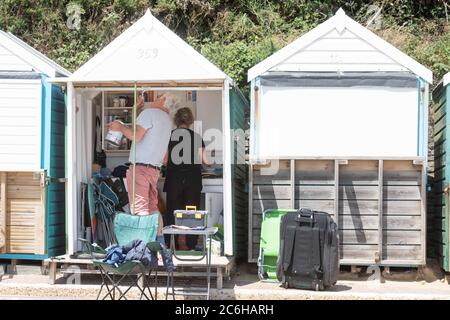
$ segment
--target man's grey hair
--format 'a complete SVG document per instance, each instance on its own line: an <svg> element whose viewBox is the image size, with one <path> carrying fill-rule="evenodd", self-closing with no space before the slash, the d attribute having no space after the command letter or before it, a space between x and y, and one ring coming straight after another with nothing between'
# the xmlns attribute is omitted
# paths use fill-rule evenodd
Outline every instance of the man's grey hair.
<svg viewBox="0 0 450 320"><path fill-rule="evenodd" d="M169 93L165 93L167 94L164 94L165 98L166 98L164 107L168 109L171 116L173 117L179 108L180 109L182 106L181 101L174 95Z"/></svg>

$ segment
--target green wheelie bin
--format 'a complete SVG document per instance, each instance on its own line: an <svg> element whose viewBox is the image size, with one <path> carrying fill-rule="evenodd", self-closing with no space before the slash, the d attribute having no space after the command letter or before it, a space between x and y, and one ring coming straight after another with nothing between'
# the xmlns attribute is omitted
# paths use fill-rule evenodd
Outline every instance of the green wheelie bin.
<svg viewBox="0 0 450 320"><path fill-rule="evenodd" d="M281 217L289 212L294 212L297 210L289 209L268 209L263 212L262 217L261 229L260 248L258 262L258 275L261 280L273 281L277 281L276 272L280 241L280 229Z"/></svg>

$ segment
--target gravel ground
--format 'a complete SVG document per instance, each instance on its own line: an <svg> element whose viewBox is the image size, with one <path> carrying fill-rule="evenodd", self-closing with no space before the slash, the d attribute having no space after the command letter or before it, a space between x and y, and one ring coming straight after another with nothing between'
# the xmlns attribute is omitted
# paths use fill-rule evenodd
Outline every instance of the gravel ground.
<svg viewBox="0 0 450 320"><path fill-rule="evenodd" d="M450 300L450 287L444 275L440 273L438 269L429 268L418 272L414 269L410 270L403 270L386 275L382 283L378 280L370 280L369 275L363 270L359 273L341 273L340 279L335 287L328 291L318 292L281 288L279 284L259 281L254 271L254 265L245 265L239 267L236 275L229 282L225 282L224 289L220 290L212 289L211 295L213 299L248 299L255 300L288 299L322 300L337 299L367 299L371 300L410 299L441 299ZM66 278L59 275L55 285L48 285L48 276L42 274L39 266L21 266L16 274L12 275L6 274L1 277L0 286L0 299L12 300L23 299L95 299L99 289L100 277L93 275L83 275L80 282L76 281L80 278L70 276ZM176 281L176 286L191 285L195 283L188 281ZM139 297L137 290L132 290L128 297L132 299ZM162 288L158 293L159 299L164 299ZM202 283L197 280L195 284Z"/></svg>

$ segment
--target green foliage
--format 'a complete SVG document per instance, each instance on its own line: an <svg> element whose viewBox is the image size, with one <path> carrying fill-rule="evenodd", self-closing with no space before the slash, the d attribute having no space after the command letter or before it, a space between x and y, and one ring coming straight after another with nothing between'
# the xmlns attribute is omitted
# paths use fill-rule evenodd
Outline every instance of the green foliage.
<svg viewBox="0 0 450 320"><path fill-rule="evenodd" d="M247 86L246 72L251 67L331 16L341 7L356 20L364 24L371 18L373 5L381 9L382 30L374 30L426 66L432 69L437 80L450 70L450 28L446 19L444 0L377 0L373 1L351 0L146 0L1 0L0 5L0 29L9 30L71 71L75 70L127 28L150 7L152 11L161 21L187 41L240 84L243 88ZM79 29L68 29L67 23L71 13L70 6L78 6L81 17Z"/></svg>

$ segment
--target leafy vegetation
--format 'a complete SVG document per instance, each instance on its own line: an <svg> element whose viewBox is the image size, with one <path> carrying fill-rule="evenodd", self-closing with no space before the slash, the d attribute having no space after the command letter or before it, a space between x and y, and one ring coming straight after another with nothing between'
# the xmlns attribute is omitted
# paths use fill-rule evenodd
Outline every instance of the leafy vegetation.
<svg viewBox="0 0 450 320"><path fill-rule="evenodd" d="M450 70L450 29L448 21L450 6L447 0L380 0L376 1L344 0L211 0L19 0L1 0L0 5L0 28L14 33L70 70L75 70L141 16L149 6L153 14L238 82L242 87L246 86L246 71L252 66L331 16L341 7L356 20L365 25L375 15L379 14L369 28L428 67L432 69L437 80ZM69 29L67 24L77 24L72 18L74 10L78 10L81 18L78 29Z"/></svg>

